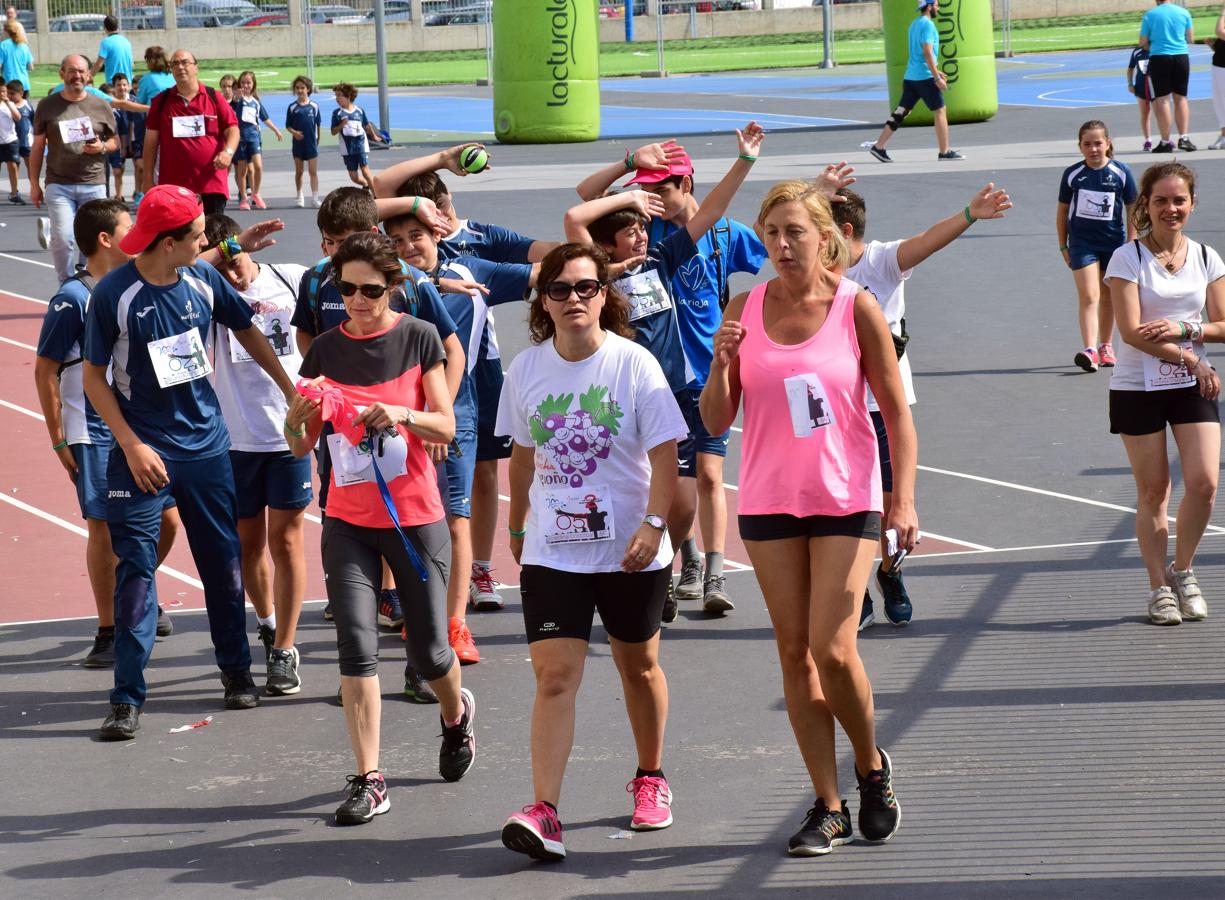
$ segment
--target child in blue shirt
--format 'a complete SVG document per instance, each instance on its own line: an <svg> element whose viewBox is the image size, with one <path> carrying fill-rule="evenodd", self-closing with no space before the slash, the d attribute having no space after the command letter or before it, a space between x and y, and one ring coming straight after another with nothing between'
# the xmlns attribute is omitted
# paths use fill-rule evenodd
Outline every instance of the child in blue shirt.
<svg viewBox="0 0 1225 900"><path fill-rule="evenodd" d="M239 210L249 210L253 207L262 210L267 208L260 195L262 176L262 151L260 131L261 122L276 134L278 141L283 139L282 133L272 122L258 95L255 74L249 70L241 73L238 80L236 94L231 104L239 124L240 138L234 158L236 179L239 186ZM249 200L246 189L246 174L249 165L252 173L252 190Z"/></svg>
<svg viewBox="0 0 1225 900"><path fill-rule="evenodd" d="M297 207L304 207L303 184L304 165L309 172L314 208L322 207L322 198L319 192L317 163L321 124L321 114L318 104L309 99L315 88L310 78L300 74L292 83L295 99L289 106L286 113L285 128L293 138L291 150L294 162L296 196L295 203Z"/></svg>
<svg viewBox="0 0 1225 900"><path fill-rule="evenodd" d="M133 118L138 114L119 109L113 109L116 122L116 133L119 144L117 151L108 155L108 164L114 177L114 197L124 201L123 184L126 160L132 157L132 148ZM112 98L127 99L129 95L129 81L124 73L116 73L111 83Z"/></svg>
<svg viewBox="0 0 1225 900"><path fill-rule="evenodd" d="M378 142L380 138L365 112L354 103L359 91L351 84L342 82L333 88L338 109L333 111L331 123L331 134L340 134L340 147L345 166L352 181L363 188L372 189L373 179L368 160L369 146L368 138Z"/></svg>

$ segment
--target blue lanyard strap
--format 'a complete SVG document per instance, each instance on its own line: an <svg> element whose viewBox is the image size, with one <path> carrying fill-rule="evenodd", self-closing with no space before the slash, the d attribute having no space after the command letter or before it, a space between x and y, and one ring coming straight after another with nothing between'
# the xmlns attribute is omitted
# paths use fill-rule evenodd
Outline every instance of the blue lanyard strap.
<svg viewBox="0 0 1225 900"><path fill-rule="evenodd" d="M379 467L375 454L375 448L377 444L377 438L371 434L371 458L376 480L380 494L393 526L399 535L411 561L419 575L422 582L428 582L428 572L420 556L399 525L397 510L386 481Z"/></svg>

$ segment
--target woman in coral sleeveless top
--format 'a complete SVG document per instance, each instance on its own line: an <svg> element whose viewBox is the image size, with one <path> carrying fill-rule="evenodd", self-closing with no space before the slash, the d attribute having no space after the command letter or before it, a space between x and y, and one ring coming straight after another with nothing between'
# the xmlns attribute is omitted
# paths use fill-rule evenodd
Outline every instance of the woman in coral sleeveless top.
<svg viewBox="0 0 1225 900"><path fill-rule="evenodd" d="M834 741L835 718L852 743L860 795L859 832L868 841L888 841L901 822L889 755L876 744L871 687L856 646L860 607L881 529L882 496L875 433L866 404L865 385L870 385L883 415L893 453L895 480L889 526L897 530L899 547L912 549L918 535L914 488L917 442L888 326L872 296L841 276L849 253L833 221L825 195L811 182L787 181L774 186L763 201L756 223L778 277L733 300L716 335L711 376L700 398L703 423L714 434L730 427L743 398L744 424L738 523L775 629L789 718L816 793L816 802L788 846L791 855L818 856L854 839L849 809L839 792Z"/></svg>

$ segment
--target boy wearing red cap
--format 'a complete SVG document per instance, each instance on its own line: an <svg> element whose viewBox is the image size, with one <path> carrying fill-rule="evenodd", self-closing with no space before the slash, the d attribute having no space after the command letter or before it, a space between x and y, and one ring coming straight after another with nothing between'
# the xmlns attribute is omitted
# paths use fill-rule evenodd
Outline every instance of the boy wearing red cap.
<svg viewBox="0 0 1225 900"><path fill-rule="evenodd" d="M229 439L209 376L212 370L205 347L212 321L222 323L289 398L295 391L264 335L252 327L252 310L214 268L196 259L204 243L204 212L194 192L175 185L158 185L147 192L139 207L135 226L120 240L120 249L136 258L107 274L95 288L87 314L83 381L89 401L109 427L120 452L109 455L107 477L107 517L113 549L119 560L116 572L115 686L110 695L111 711L99 731L103 741L134 738L146 692L143 670L152 651L156 620L153 583L161 513L167 494L175 498L203 586L217 663L221 670L227 709L246 709L258 704L250 668L233 475L228 459ZM107 365L112 367L113 385L107 382Z"/></svg>

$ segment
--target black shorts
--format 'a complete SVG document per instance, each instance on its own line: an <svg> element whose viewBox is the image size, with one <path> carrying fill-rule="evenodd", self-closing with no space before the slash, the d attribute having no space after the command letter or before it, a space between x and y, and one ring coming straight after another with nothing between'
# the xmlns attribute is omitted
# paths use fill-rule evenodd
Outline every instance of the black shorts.
<svg viewBox="0 0 1225 900"><path fill-rule="evenodd" d="M882 414L878 411L869 411L874 426L878 443L878 451L883 492L891 493L893 489L893 473L887 432Z"/></svg>
<svg viewBox="0 0 1225 900"><path fill-rule="evenodd" d="M935 111L945 106L943 96L936 84L934 78L919 80L903 80L902 94L898 105L908 110L914 109L920 99L924 102L931 111Z"/></svg>
<svg viewBox="0 0 1225 900"><path fill-rule="evenodd" d="M0 163L17 163L21 160L19 143L17 141L0 144Z"/></svg>
<svg viewBox="0 0 1225 900"><path fill-rule="evenodd" d="M626 643L643 643L659 632L663 607L671 574L670 568L634 573L619 572L575 573L537 565L524 565L521 572L520 591L523 614L528 642L557 638L571 638L590 641L594 613L598 611L605 631L613 638Z"/></svg>
<svg viewBox="0 0 1225 900"><path fill-rule="evenodd" d="M1148 74L1152 88L1152 98L1160 98L1172 93L1187 97L1190 70L1188 53L1176 55L1158 55L1150 57Z"/></svg>
<svg viewBox="0 0 1225 900"><path fill-rule="evenodd" d="M1203 398L1197 385L1184 388L1159 391L1127 390L1110 390L1109 396L1110 433L1138 436L1163 431L1167 425L1203 422L1220 423L1218 402Z"/></svg>
<svg viewBox="0 0 1225 900"><path fill-rule="evenodd" d="M1138 72L1133 83L1136 99L1151 100L1154 98L1152 82L1148 74Z"/></svg>
<svg viewBox="0 0 1225 900"><path fill-rule="evenodd" d="M743 541L762 541L798 538L813 538L833 536L846 536L879 541L881 533L881 513L873 511L864 511L842 516L829 516L819 515L800 517L784 514L738 515L739 531Z"/></svg>

